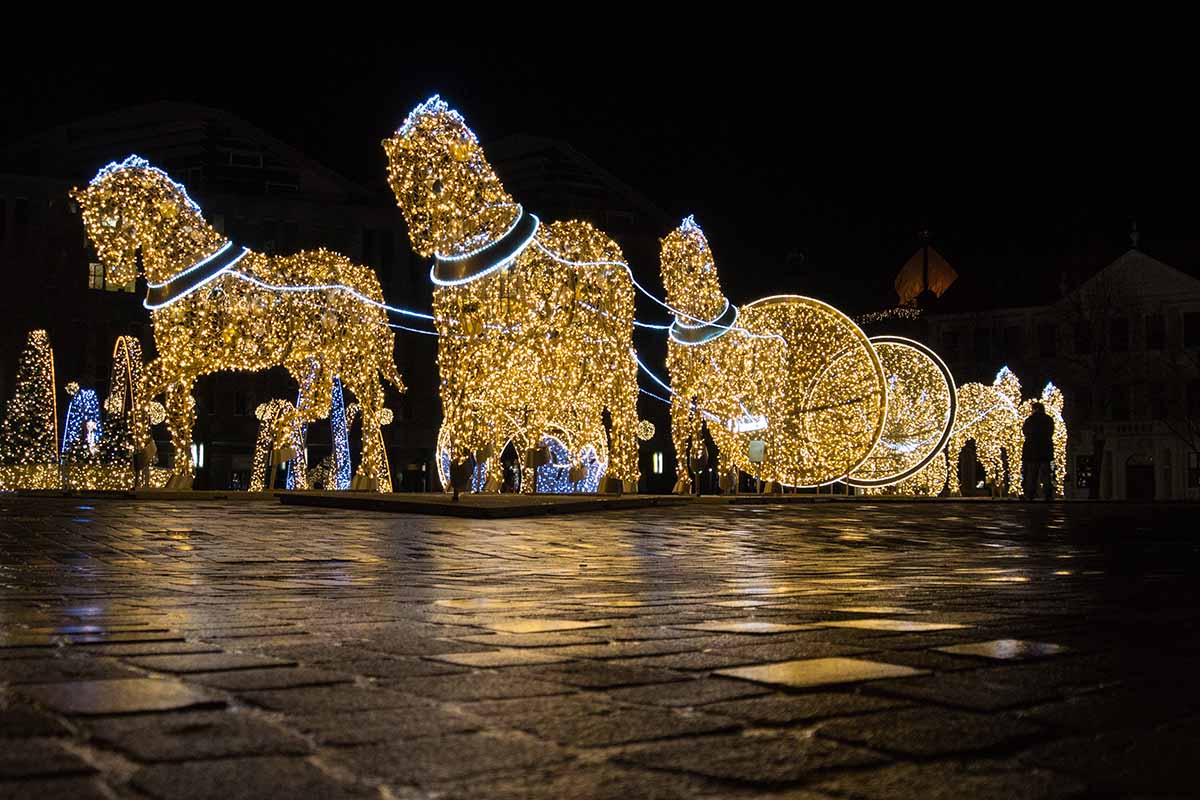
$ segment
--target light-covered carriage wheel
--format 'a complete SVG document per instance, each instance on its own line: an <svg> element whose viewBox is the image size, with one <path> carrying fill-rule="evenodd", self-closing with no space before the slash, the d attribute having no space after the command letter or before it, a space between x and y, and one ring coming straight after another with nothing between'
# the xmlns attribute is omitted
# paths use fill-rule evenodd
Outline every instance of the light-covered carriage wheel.
<svg viewBox="0 0 1200 800"><path fill-rule="evenodd" d="M827 485L844 478L864 461L881 435L886 413L886 396L883 367L867 336L850 318L826 303L804 296L780 295L751 302L741 308L737 327L746 332L753 359L760 379L742 403L762 418L760 423L738 432L734 424L712 432L721 451L740 471L789 486L808 487ZM764 461L758 465L749 460L750 441L765 441Z"/></svg>
<svg viewBox="0 0 1200 800"><path fill-rule="evenodd" d="M901 482L919 472L944 450L953 430L957 407L957 394L952 374L939 356L922 343L901 336L877 336L870 339L879 357L887 378L887 412L881 436L867 458L851 474L847 481L851 486L869 488L883 487Z"/></svg>

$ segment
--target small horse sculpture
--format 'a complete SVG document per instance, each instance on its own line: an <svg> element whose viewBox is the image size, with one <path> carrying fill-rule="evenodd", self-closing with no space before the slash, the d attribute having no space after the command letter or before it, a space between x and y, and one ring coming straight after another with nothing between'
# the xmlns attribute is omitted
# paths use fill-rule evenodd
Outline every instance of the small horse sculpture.
<svg viewBox="0 0 1200 800"><path fill-rule="evenodd" d="M525 456L523 490L533 491L537 466L544 464L547 438L560 442L570 457L573 490L582 488L586 460L598 453L608 453L608 476L633 489L638 477L636 428L637 366L632 344L634 309L632 280L617 243L588 223L576 220L543 224L508 196L465 120L436 96L415 108L393 137L382 142L389 160L388 179L406 221L414 251L433 258L434 314L440 339L438 357L444 418L438 464L475 459L487 475L480 488L495 489L502 479L501 455L509 443ZM611 416L611 443L606 447L603 411Z"/></svg>
<svg viewBox="0 0 1200 800"><path fill-rule="evenodd" d="M380 285L371 269L325 249L273 257L238 246L206 222L184 187L136 155L102 169L88 185L71 193L81 206L87 234L113 283L132 283L141 271L149 284L145 307L150 310L158 357L144 368L139 402L148 403L165 391L168 422L175 453L172 487L191 486L191 433L195 418L195 402L191 392L196 377L224 370L255 371L283 365L302 389L292 424L294 428L318 419L329 407L335 375L353 392L363 409L363 463L356 486L391 491L381 464L379 425L383 407L382 378L405 390L393 360L394 336L388 326Z"/></svg>
<svg viewBox="0 0 1200 800"><path fill-rule="evenodd" d="M952 494L962 493L957 467L961 452L969 441L975 441L976 461L983 465L987 477L1000 494L1016 495L1021 491L1021 458L1024 439L1022 424L1026 415L1020 410L1022 388L1019 379L1008 367L1002 367L991 385L974 382L963 384L957 389L958 411L948 448L950 460L949 489Z"/></svg>
<svg viewBox="0 0 1200 800"><path fill-rule="evenodd" d="M676 312L668 347L668 368L672 386L672 436L677 458L677 493L691 490L687 456L699 444L706 425L723 459L716 474L726 476L729 467L783 486L818 486L844 479L865 461L881 434L886 412L886 382L880 359L867 337L850 318L823 302L795 295L771 296L735 308L724 295L705 234L690 216L662 241L661 267L668 303Z"/></svg>

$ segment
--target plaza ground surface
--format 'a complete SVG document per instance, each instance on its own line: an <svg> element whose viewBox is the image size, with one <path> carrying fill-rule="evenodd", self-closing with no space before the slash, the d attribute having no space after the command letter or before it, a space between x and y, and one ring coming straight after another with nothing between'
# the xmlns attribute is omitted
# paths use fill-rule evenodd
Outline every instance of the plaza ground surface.
<svg viewBox="0 0 1200 800"><path fill-rule="evenodd" d="M766 506L702 505L488 521L296 507L241 501L159 502L0 497L0 798L444 797L449 798L981 798L1194 796L1200 741L1197 508L1193 506L850 503Z"/></svg>

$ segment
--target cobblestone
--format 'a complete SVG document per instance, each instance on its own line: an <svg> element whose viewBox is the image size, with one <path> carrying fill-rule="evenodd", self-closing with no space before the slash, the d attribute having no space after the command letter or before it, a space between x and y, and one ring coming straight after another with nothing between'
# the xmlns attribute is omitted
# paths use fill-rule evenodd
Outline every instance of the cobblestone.
<svg viewBox="0 0 1200 800"><path fill-rule="evenodd" d="M669 507L521 520L465 520L225 501L156 501L0 498L0 797L151 798L349 797L392 798L774 798L778 800L1193 795L1200 657L1194 577L1200 564L1191 506L857 503Z"/></svg>

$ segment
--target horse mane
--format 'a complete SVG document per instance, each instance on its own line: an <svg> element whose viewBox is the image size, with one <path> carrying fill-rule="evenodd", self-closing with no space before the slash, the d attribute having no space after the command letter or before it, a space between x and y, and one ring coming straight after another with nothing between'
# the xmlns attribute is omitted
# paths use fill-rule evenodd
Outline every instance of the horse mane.
<svg viewBox="0 0 1200 800"><path fill-rule="evenodd" d="M189 207L198 214L202 213L200 207L190 196L185 185L172 179L169 174L160 168L154 166L146 159L135 154L131 154L122 160L111 162L100 169L88 184L94 186L114 175L128 169L140 169L150 172L163 180L178 193Z"/></svg>

